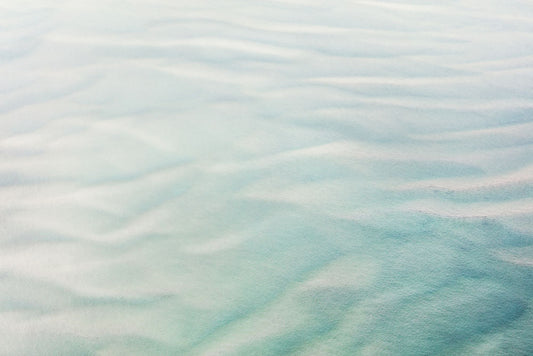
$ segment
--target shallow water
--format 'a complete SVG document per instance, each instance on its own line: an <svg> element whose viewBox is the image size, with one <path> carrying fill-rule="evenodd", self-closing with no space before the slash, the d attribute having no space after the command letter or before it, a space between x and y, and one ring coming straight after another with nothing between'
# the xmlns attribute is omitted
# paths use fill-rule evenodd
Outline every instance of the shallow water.
<svg viewBox="0 0 533 356"><path fill-rule="evenodd" d="M100 1L1 1L0 7L0 355L527 355L533 352L533 7L529 1L363 1L274 0L270 1Z"/></svg>

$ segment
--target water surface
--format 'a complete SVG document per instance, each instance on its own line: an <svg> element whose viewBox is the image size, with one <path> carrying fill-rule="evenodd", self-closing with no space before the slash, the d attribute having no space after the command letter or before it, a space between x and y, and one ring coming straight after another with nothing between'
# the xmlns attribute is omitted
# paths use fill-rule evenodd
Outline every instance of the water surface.
<svg viewBox="0 0 533 356"><path fill-rule="evenodd" d="M345 0L211 1L127 0L105 1L0 1L0 355L532 355L533 345L533 5L527 1L369 1Z"/></svg>

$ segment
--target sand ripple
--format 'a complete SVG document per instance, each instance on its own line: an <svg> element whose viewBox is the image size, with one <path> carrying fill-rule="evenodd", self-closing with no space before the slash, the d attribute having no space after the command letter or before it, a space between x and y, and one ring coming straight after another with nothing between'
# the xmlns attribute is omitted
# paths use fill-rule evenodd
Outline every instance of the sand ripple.
<svg viewBox="0 0 533 356"><path fill-rule="evenodd" d="M522 355L533 354L533 8L528 1L443 1L433 4L417 1L212 1L180 2L164 0L74 1L45 0L38 2L20 0L0 5L0 224L0 355Z"/></svg>

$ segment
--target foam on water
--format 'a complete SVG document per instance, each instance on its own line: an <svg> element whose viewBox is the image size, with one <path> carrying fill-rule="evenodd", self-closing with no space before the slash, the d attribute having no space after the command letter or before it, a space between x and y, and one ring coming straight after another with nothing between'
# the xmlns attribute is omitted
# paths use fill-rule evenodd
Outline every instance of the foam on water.
<svg viewBox="0 0 533 356"><path fill-rule="evenodd" d="M533 354L533 7L529 1L390 1L305 0L194 2L129 0L103 1L21 1L0 3L0 280L0 354L5 355L515 355Z"/></svg>

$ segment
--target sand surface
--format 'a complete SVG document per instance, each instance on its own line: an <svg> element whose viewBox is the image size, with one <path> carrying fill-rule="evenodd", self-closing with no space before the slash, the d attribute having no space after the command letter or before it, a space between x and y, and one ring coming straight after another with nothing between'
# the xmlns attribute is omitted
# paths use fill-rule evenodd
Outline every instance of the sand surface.
<svg viewBox="0 0 533 356"><path fill-rule="evenodd" d="M186 1L154 0L0 0L0 355L514 355L533 355L533 2L517 0L422 1L418 0L268 0Z"/></svg>

